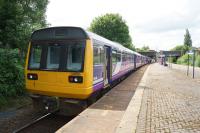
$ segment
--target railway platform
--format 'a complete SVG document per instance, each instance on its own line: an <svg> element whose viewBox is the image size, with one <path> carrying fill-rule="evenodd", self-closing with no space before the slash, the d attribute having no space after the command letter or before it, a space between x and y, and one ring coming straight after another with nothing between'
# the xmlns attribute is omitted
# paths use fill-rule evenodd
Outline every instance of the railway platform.
<svg viewBox="0 0 200 133"><path fill-rule="evenodd" d="M80 133L84 132L89 133L111 133L115 132L120 133L129 133L136 132L140 133L147 132L145 133L153 132L163 133L178 132L200 132L200 84L196 82L191 78L180 72L170 68L162 66L157 63L155 63L148 66L141 80L137 78L137 74L141 73L142 70L133 74L113 89L98 101L80 114L71 121L58 130L57 133L63 133L67 132L74 133Z"/></svg>
<svg viewBox="0 0 200 133"><path fill-rule="evenodd" d="M170 68L182 73L185 75L189 74L188 75L188 77L189 77L193 78L193 66L189 66L189 69L187 65L181 65L172 63L168 63L168 65ZM194 80L195 80L200 83L200 68L199 67L195 67L194 69Z"/></svg>

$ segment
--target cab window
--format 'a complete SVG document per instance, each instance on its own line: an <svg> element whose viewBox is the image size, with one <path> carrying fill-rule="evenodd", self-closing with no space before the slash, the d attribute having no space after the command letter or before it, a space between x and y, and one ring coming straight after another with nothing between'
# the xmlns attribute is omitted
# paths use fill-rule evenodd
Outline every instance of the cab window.
<svg viewBox="0 0 200 133"><path fill-rule="evenodd" d="M83 63L84 51L84 45L82 44L77 44L79 43L75 44L68 45L67 56L67 70L72 71L81 71Z"/></svg>
<svg viewBox="0 0 200 133"><path fill-rule="evenodd" d="M47 59L47 69L58 69L59 67L60 52L60 48L61 50L60 46L57 46L56 44L53 46L48 46Z"/></svg>
<svg viewBox="0 0 200 133"><path fill-rule="evenodd" d="M42 50L42 46L40 45L33 45L31 51L30 60L29 64L29 68L34 69L39 69L40 67L41 56Z"/></svg>

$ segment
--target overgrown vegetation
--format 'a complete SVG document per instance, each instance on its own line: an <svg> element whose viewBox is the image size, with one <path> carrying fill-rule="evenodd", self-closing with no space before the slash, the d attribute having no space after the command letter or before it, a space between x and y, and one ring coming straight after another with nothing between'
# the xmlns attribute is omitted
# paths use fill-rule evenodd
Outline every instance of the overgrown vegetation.
<svg viewBox="0 0 200 133"><path fill-rule="evenodd" d="M200 55L196 55L195 66L200 67Z"/></svg>
<svg viewBox="0 0 200 133"><path fill-rule="evenodd" d="M181 64L186 65L188 64L188 55L186 54L184 55L177 60L177 64ZM189 58L192 59L192 57L193 56L189 55ZM192 65L192 63L193 62L189 61L189 64Z"/></svg>
<svg viewBox="0 0 200 133"><path fill-rule="evenodd" d="M21 96L23 95L25 91L24 90L24 61L20 59L19 52L17 49L0 49L0 73L1 71L0 78L0 106L3 105L5 105L7 103L7 99L13 97Z"/></svg>
<svg viewBox="0 0 200 133"><path fill-rule="evenodd" d="M33 31L43 27L47 26L46 22L46 18L45 14L47 5L48 4L48 0L11 0L13 1L7 0L0 0L0 21L1 19L0 26L0 48L19 48L22 52L26 52L27 44L29 40L30 36Z"/></svg>
<svg viewBox="0 0 200 133"><path fill-rule="evenodd" d="M184 55L177 60L177 64L188 65L188 54L186 54ZM196 67L200 67L200 55L199 54L195 54L195 65ZM193 63L193 55L189 55L189 65L191 65L192 67Z"/></svg>
<svg viewBox="0 0 200 133"><path fill-rule="evenodd" d="M25 95L24 86L24 65L25 55L31 33L35 30L42 28L47 26L45 13L47 8L48 0L11 0L13 1L7 0L0 0L0 57L0 110L4 105L8 105L11 101L15 102L14 100L18 97Z"/></svg>

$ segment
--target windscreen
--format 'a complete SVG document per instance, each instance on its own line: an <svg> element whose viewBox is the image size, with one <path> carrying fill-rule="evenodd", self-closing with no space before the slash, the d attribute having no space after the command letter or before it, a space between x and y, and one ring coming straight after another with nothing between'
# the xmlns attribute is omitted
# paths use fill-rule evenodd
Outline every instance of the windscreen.
<svg viewBox="0 0 200 133"><path fill-rule="evenodd" d="M55 45L57 44L48 46L47 51L47 59L46 68L49 69L58 69L59 67L60 62L59 61L61 57L60 56L61 50L61 46L59 45Z"/></svg>
<svg viewBox="0 0 200 133"><path fill-rule="evenodd" d="M79 44L74 44L76 45L69 45L67 48L67 70L72 71L80 71L82 66L83 60L82 56L84 55L84 50L82 49L84 49L83 45Z"/></svg>
<svg viewBox="0 0 200 133"><path fill-rule="evenodd" d="M46 42L40 43L33 43L31 47L29 59L29 69L47 70L66 71L82 71L83 69L84 58L85 50L85 42L83 41L69 41L67 42L58 42L44 43Z"/></svg>
<svg viewBox="0 0 200 133"><path fill-rule="evenodd" d="M31 51L30 62L29 67L35 69L39 69L40 67L41 56L42 50L42 46L40 45L34 45L33 47L32 45Z"/></svg>

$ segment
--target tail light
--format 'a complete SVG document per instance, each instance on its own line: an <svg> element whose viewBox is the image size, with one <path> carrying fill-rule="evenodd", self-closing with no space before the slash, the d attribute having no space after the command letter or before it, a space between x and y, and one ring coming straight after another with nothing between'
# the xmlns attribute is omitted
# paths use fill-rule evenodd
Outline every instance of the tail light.
<svg viewBox="0 0 200 133"><path fill-rule="evenodd" d="M74 83L82 83L83 81L83 77L81 76L69 76L69 82Z"/></svg>
<svg viewBox="0 0 200 133"><path fill-rule="evenodd" d="M38 75L37 74L29 73L28 72L27 77L29 80L38 80Z"/></svg>

